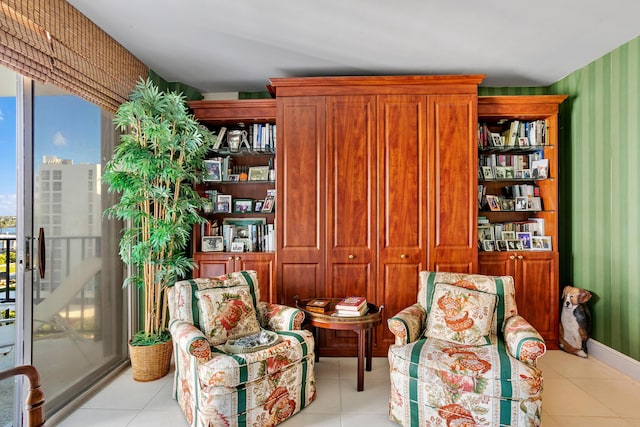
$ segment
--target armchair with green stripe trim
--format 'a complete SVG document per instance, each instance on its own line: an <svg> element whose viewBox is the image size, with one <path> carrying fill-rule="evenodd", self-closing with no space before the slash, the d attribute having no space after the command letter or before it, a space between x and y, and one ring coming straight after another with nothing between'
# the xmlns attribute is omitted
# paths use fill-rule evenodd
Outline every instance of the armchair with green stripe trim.
<svg viewBox="0 0 640 427"><path fill-rule="evenodd" d="M419 275L418 301L388 319L388 327L395 336L395 343L389 349L391 388L389 404L389 415L391 420L405 427L433 426L539 426L541 422L542 388L542 372L536 367L536 360L547 351L544 341L537 331L517 313L513 278L509 276L494 277L480 275L422 271Z"/></svg>
<svg viewBox="0 0 640 427"><path fill-rule="evenodd" d="M241 271L214 278L202 278L180 281L167 290L170 316L169 329L173 337L175 364L174 395L191 427L225 426L273 426L286 420L310 404L316 397L314 369L314 340L311 332L300 329L305 313L295 308L260 301L256 271ZM252 343L262 336L270 336L270 341L254 348L238 347L239 338ZM264 330L276 332L263 334ZM257 338L248 341L248 336Z"/></svg>

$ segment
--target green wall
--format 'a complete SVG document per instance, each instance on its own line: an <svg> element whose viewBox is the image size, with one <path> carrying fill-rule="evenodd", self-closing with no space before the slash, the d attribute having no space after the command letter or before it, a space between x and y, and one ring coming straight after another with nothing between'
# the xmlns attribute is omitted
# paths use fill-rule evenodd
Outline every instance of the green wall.
<svg viewBox="0 0 640 427"><path fill-rule="evenodd" d="M560 249L560 273L561 287L566 284L587 289L594 295L590 303L594 323L592 338L635 359L640 361L640 52L640 36L548 87L494 88L479 87L479 95L521 95L566 94L570 97L560 106Z"/></svg>
<svg viewBox="0 0 640 427"><path fill-rule="evenodd" d="M591 304L594 326L592 333L594 339L640 361L640 65L640 36L552 85L549 92L556 94L564 93L570 96L561 107L560 126L561 160L561 215L565 218L562 239L561 284L569 284L590 290L594 295Z"/></svg>

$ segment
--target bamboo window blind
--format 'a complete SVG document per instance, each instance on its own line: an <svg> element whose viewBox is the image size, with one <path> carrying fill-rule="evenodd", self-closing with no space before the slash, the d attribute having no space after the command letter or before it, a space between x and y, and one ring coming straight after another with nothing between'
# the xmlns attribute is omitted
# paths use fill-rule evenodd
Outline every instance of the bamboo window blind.
<svg viewBox="0 0 640 427"><path fill-rule="evenodd" d="M64 0L0 0L0 64L21 74L43 83L49 83L78 95L110 112L115 112L118 106L125 101L139 79L147 77L149 70L145 65L101 29Z"/></svg>

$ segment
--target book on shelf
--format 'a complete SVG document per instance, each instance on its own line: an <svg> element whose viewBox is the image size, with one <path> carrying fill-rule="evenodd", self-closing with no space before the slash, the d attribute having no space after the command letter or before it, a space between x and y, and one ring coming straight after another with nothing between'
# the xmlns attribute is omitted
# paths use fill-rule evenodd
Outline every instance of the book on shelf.
<svg viewBox="0 0 640 427"><path fill-rule="evenodd" d="M478 146L482 148L497 147L515 148L526 147L532 147L548 145L547 136L547 132L548 124L546 120L523 121L519 120L508 121L506 120L491 124L484 123L478 124ZM495 134L500 136L498 139Z"/></svg>
<svg viewBox="0 0 640 427"><path fill-rule="evenodd" d="M306 303L306 310L314 312L323 313L328 309L330 302L329 300L323 299L312 299Z"/></svg>
<svg viewBox="0 0 640 427"><path fill-rule="evenodd" d="M366 298L361 296L351 296L343 299L336 304L335 309L338 311L358 311L362 309L362 307L367 305Z"/></svg>

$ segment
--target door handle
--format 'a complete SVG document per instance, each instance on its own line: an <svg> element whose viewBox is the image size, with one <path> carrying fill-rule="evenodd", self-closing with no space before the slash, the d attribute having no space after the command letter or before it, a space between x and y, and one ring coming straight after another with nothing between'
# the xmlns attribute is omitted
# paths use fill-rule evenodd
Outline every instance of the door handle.
<svg viewBox="0 0 640 427"><path fill-rule="evenodd" d="M40 278L44 279L46 268L46 246L44 229L40 227L38 238L38 254L39 260L38 267Z"/></svg>

